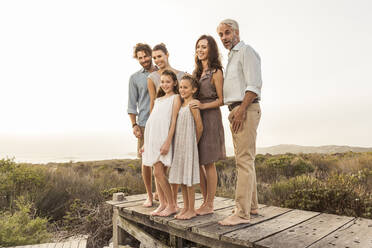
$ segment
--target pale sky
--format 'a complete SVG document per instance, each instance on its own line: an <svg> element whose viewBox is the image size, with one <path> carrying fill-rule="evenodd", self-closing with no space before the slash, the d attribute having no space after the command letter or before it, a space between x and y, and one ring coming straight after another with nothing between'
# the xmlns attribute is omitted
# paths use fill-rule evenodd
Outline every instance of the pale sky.
<svg viewBox="0 0 372 248"><path fill-rule="evenodd" d="M162 42L167 45L170 55L170 64L177 69L192 73L195 42L200 35L209 34L216 38L225 66L227 53L217 36L216 27L222 19L233 18L239 22L241 39L252 46L261 56L263 84L261 105L263 114L258 131L257 146L262 147L280 144L372 146L372 79L370 59L372 55L371 1L310 0L306 1L284 0L258 1L114 1L30 1L2 0L0 4L0 156L43 155L57 153L66 156L77 154L124 154L136 152L136 140L132 134L130 122L126 112L128 96L128 80L131 74L140 69L138 62L132 58L133 46L138 42L145 42L152 46ZM227 123L228 108L222 107L226 134L226 147L232 147L231 137Z"/></svg>

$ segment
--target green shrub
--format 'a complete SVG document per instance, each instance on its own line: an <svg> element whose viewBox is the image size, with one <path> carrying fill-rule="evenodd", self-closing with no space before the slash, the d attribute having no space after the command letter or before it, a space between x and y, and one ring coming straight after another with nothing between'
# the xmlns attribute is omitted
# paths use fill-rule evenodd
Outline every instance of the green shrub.
<svg viewBox="0 0 372 248"><path fill-rule="evenodd" d="M12 210L14 201L16 198L22 195L26 197L27 196L29 200L33 202L36 196L38 191L44 187L46 182L45 178L45 174L43 170L36 166L30 166L23 164L17 164L11 159L2 159L0 162L0 199L3 199L0 202L0 208Z"/></svg>
<svg viewBox="0 0 372 248"><path fill-rule="evenodd" d="M288 178L308 173L312 173L315 169L311 162L303 159L292 154L288 154L279 156L271 157L265 160L261 159L262 163L256 165L256 170L257 176L260 181L267 182L274 182L279 180L284 177Z"/></svg>
<svg viewBox="0 0 372 248"><path fill-rule="evenodd" d="M359 190L363 187L363 183L357 175L338 174L334 173L327 180L323 182L309 175L305 175L278 182L272 185L272 195L274 204L284 207L293 208L351 216L358 216L370 218L372 217L371 212L372 195L367 190Z"/></svg>
<svg viewBox="0 0 372 248"><path fill-rule="evenodd" d="M32 205L24 200L24 198L20 198L19 200L15 201L17 210L13 213L6 211L8 212L1 213L0 218L0 246L16 246L34 244L48 242L51 236L47 231L47 219L38 217L34 218L31 213Z"/></svg>

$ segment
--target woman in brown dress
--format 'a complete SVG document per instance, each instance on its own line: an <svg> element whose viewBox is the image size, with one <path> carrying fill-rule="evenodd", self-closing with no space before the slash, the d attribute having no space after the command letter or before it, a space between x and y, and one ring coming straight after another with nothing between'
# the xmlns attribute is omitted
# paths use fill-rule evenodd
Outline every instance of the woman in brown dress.
<svg viewBox="0 0 372 248"><path fill-rule="evenodd" d="M215 164L218 160L224 159L226 157L224 137L224 132L220 108L223 104L223 74L217 45L212 36L202 35L196 42L195 68L193 74L200 84L199 101L195 100L189 105L193 108L199 108L201 113L204 128L203 133L198 145L199 152L200 176L200 186L204 200L200 208L196 210L197 214L202 215L213 213L213 205L217 184L217 174Z"/></svg>

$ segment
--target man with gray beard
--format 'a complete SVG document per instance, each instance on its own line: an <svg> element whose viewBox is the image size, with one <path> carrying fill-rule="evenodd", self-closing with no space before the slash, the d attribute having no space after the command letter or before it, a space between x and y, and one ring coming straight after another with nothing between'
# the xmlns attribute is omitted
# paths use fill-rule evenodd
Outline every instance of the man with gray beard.
<svg viewBox="0 0 372 248"><path fill-rule="evenodd" d="M235 20L227 19L218 24L217 32L225 48L229 50L228 63L226 67L223 90L224 103L227 104L230 111L229 117L230 127L232 133L237 170L237 177L235 197L236 206L234 213L218 223L222 225L236 225L244 223L249 223L251 214L258 214L258 205L255 166L254 164L256 149L256 143L257 129L261 116L260 103L262 82L260 57L251 47L240 40L238 23Z"/></svg>

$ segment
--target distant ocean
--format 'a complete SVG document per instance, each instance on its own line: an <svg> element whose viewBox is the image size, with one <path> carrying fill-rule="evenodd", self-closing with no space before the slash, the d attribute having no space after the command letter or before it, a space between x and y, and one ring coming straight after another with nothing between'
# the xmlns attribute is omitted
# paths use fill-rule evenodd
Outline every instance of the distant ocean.
<svg viewBox="0 0 372 248"><path fill-rule="evenodd" d="M46 149L42 152L40 152L41 149L36 149L39 151L30 152L25 153L21 151L17 152L17 151L8 152L0 151L0 159L10 158L10 159L14 158L15 162L20 163L46 164L51 162L54 163L63 163L73 161L71 162L90 161L112 160L115 159L137 159L137 154L134 152L125 152L121 153L116 151L112 152L108 151L103 151L103 149L97 149L97 153L89 151L80 152L78 151L73 151L73 149L61 151L63 149L54 149L58 151L56 152L52 149ZM233 156L233 149L227 146L227 156Z"/></svg>
<svg viewBox="0 0 372 248"><path fill-rule="evenodd" d="M58 156L37 154L18 154L8 155L0 154L0 159L9 158L14 158L16 163L25 163L42 164L46 164L50 162L59 163L69 162L90 161L108 160L117 159L136 159L136 154L132 153L126 154L86 154Z"/></svg>

